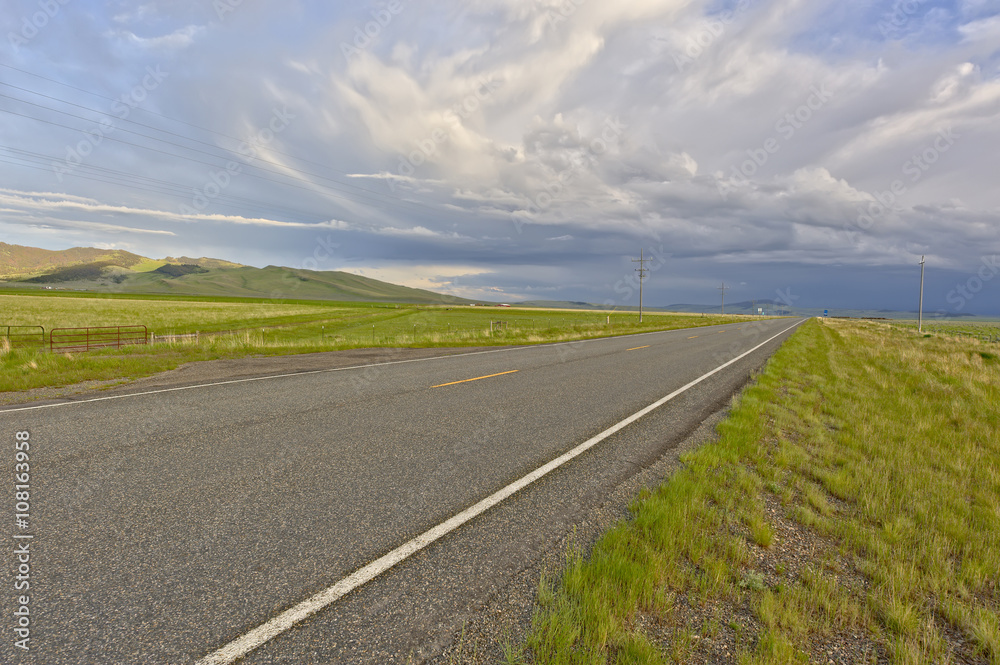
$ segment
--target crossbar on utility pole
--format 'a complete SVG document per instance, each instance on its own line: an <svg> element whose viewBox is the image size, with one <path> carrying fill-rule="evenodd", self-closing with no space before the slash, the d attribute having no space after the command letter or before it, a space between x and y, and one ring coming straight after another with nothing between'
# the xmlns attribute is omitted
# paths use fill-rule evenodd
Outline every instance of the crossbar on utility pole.
<svg viewBox="0 0 1000 665"><path fill-rule="evenodd" d="M635 269L639 274L639 315L640 319L639 322L642 323L643 317L643 284L645 276L649 271L649 269L645 268L645 263L651 260L643 259L643 250L640 249L640 259L633 259L632 262L639 263L639 268Z"/></svg>
<svg viewBox="0 0 1000 665"><path fill-rule="evenodd" d="M722 295L721 308L721 315L724 315L724 299L725 291L731 288L726 286L724 281L719 289Z"/></svg>
<svg viewBox="0 0 1000 665"><path fill-rule="evenodd" d="M922 256L920 263L921 268L920 289L918 317L918 333L922 333L922 308L923 302L924 280L924 274L925 256Z"/></svg>

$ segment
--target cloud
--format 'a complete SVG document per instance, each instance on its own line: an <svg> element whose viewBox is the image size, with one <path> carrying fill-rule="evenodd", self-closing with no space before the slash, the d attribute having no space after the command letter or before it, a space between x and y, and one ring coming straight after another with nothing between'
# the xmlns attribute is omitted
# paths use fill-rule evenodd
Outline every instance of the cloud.
<svg viewBox="0 0 1000 665"><path fill-rule="evenodd" d="M187 48L192 45L197 37L205 31L204 26L189 25L169 33L154 37L139 37L133 32L126 30L118 32L116 36L134 46L145 49L158 50L174 50Z"/></svg>
<svg viewBox="0 0 1000 665"><path fill-rule="evenodd" d="M212 253L247 262L294 262L313 251L316 236L337 238L344 265L469 266L488 269L462 283L470 291L604 299L638 248L662 247L694 293L671 301L695 301L701 287L740 269L784 281L782 288L816 269L833 276L843 266L894 271L926 253L937 265L959 270L974 263L1000 226L992 156L1000 152L1000 70L994 53L1000 12L995 0L965 0L950 11L919 4L918 10L898 17L899 29L883 35L877 26L894 8L885 2L863 9L830 0L639 0L615 4L595 0L446 0L411 4L346 58L340 43L351 43L373 18L369 7L334 5L242 8L212 28L198 3L120 5L95 23L99 29L57 45L38 42L49 60L78 63L53 75L113 100L135 87L137 72L160 62L172 75L127 118L181 135L161 153L105 142L85 162L149 178L143 190L129 188L127 178L68 179L60 192L47 173L1 165L0 201L18 223L32 215L174 233L217 247ZM265 136L274 108L287 108L295 118L282 132L260 146L271 174L244 166L259 178L236 177L201 215L169 213L203 187L216 167L183 148L183 135L230 149L249 137ZM0 126L0 140L57 159L80 140L79 130L41 132L28 118ZM944 151L940 131L957 137Z"/></svg>
<svg viewBox="0 0 1000 665"><path fill-rule="evenodd" d="M110 205L79 197L65 197L59 194L54 194L19 192L7 189L0 189L0 202L16 207L11 210L26 211L35 210L56 211L63 210L89 214L108 213L145 219L186 223L207 222L265 227L344 230L351 227L346 223L337 220L315 223L292 222L265 218L250 218L239 216L216 214L183 214L169 211Z"/></svg>
<svg viewBox="0 0 1000 665"><path fill-rule="evenodd" d="M12 213L22 219L18 224L38 229L51 230L65 230L82 231L103 234L134 234L158 236L175 236L176 234L169 231L153 229L147 229L97 222L66 219L48 216L33 216L22 217L23 211L14 209L6 209L0 208L0 213ZM13 226L8 220L6 223Z"/></svg>

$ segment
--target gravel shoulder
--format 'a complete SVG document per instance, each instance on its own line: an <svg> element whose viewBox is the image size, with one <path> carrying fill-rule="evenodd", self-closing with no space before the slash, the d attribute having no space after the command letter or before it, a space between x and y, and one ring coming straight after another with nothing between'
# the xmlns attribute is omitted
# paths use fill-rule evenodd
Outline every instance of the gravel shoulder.
<svg viewBox="0 0 1000 665"><path fill-rule="evenodd" d="M569 551L589 551L601 536L619 521L630 517L629 506L643 488L656 488L682 466L681 456L717 438L716 426L728 416L728 405L706 418L696 429L674 447L666 451L659 459L619 485L600 506L591 511L557 542L544 549L532 564L518 572L503 589L487 600L479 610L454 637L452 645L429 663L436 665L482 665L508 662L506 652L518 653L530 628L541 575L551 578L561 575Z"/></svg>

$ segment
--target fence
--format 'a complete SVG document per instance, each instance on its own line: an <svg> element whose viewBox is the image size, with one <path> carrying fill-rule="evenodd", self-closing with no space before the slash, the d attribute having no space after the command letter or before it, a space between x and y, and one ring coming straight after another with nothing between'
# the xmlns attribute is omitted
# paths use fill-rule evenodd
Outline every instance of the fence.
<svg viewBox="0 0 1000 665"><path fill-rule="evenodd" d="M0 326L0 337L4 338L8 341L11 348L25 348L44 347L45 341L45 331L43 326Z"/></svg>
<svg viewBox="0 0 1000 665"><path fill-rule="evenodd" d="M103 348L119 348L126 345L147 344L148 338L148 332L145 325L137 326L117 326L53 329L49 334L50 350L54 352L85 351Z"/></svg>

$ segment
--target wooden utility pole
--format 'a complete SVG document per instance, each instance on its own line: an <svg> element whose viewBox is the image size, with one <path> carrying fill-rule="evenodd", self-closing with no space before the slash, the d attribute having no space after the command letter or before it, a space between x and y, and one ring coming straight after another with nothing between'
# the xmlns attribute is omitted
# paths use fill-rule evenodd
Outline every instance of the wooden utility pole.
<svg viewBox="0 0 1000 665"><path fill-rule="evenodd" d="M732 287L726 287L724 281L719 289L722 295L721 308L721 314L724 315L724 301L725 291Z"/></svg>
<svg viewBox="0 0 1000 665"><path fill-rule="evenodd" d="M918 318L918 333L922 333L922 308L923 302L924 280L924 272L925 258L923 255L920 262L921 269L920 290Z"/></svg>
<svg viewBox="0 0 1000 665"><path fill-rule="evenodd" d="M639 266L636 270L639 274L639 322L642 323L643 317L643 284L645 276L648 271L644 264L651 260L643 259L643 250L640 249L640 259L634 259L631 261L639 264Z"/></svg>

